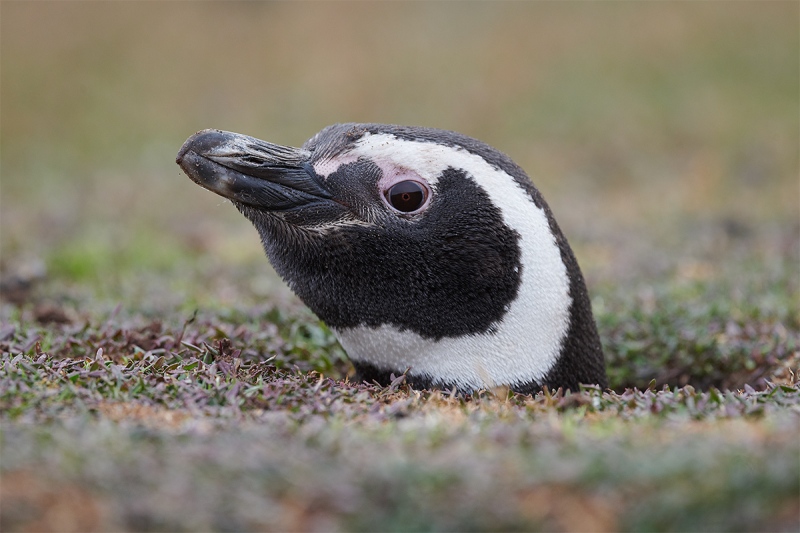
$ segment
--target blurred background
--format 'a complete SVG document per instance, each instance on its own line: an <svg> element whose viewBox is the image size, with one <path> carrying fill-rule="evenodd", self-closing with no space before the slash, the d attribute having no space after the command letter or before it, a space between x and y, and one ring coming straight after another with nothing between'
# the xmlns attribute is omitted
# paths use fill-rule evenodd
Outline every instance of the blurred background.
<svg viewBox="0 0 800 533"><path fill-rule="evenodd" d="M668 276L707 279L726 263L752 259L754 276L798 252L800 191L798 186L800 5L790 2L522 3L3 2L0 32L0 268L7 287L24 280L44 278L60 297L88 290L102 301L120 298L144 311L214 303L244 305L270 297L293 301L264 260L255 229L227 202L191 183L173 161L186 137L203 128L220 128L296 146L330 123L354 121L396 123L456 130L500 148L525 169L550 203L593 287Z"/></svg>

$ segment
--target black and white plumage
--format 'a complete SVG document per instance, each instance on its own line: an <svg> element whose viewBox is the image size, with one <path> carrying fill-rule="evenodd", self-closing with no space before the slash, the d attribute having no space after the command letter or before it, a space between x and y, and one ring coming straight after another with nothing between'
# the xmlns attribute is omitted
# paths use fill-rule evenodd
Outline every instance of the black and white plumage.
<svg viewBox="0 0 800 533"><path fill-rule="evenodd" d="M231 200L259 231L268 258L292 290L335 332L362 379L387 383L390 375L406 372L408 381L415 387L458 388L462 393L505 385L518 392L535 392L543 386L577 389L580 383L606 386L603 355L583 277L573 254L544 199L521 168L507 156L481 142L457 133L435 129L371 124L340 124L323 129L299 149L271 144L251 137L217 130L204 130L187 139L176 160L194 182Z"/></svg>

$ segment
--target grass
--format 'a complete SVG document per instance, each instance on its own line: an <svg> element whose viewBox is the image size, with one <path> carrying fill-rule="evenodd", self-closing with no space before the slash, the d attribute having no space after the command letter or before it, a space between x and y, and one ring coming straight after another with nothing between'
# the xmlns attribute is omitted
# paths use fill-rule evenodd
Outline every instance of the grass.
<svg viewBox="0 0 800 533"><path fill-rule="evenodd" d="M56 306L45 285L38 288L43 304L24 304L8 317L0 334L0 411L3 417L3 528L59 529L65 513L77 529L171 530L606 530L790 530L796 526L800 468L800 383L797 379L800 330L792 295L793 269L788 262L771 278L735 283L738 296L731 299L729 282L686 280L645 287L597 290L595 306L614 391L545 392L533 397L488 390L463 399L446 393L409 390L401 376L389 387L349 382L351 368L331 333L303 308L259 306L165 313L154 320L122 305L106 313L80 314L81 296ZM73 498L81 500L80 511L73 509Z"/></svg>
<svg viewBox="0 0 800 533"><path fill-rule="evenodd" d="M796 531L800 523L800 276L798 43L797 3L509 4L203 4L144 3L110 4L6 2L2 4L0 102L0 530L75 531L303 530ZM290 294L264 260L255 232L230 205L192 185L172 163L178 147L194 130L217 126L296 146L325 124L348 120L420 124L459 130L498 146L527 169L551 205L587 276L612 389L519 396L497 389L465 397L408 389L400 375L390 387L351 382L352 367L330 331Z"/></svg>
<svg viewBox="0 0 800 533"><path fill-rule="evenodd" d="M753 530L790 528L796 518L800 444L797 439L800 384L792 380L757 391L747 385L742 391L696 390L692 386L611 392L588 389L577 394L545 393L533 397L489 391L466 398L410 390L400 380L386 388L331 379L308 366L329 366L326 332L275 331L271 353L297 352L296 366L256 357L234 347L221 330L197 318L179 329L167 331L154 324L139 329L89 328L64 332L71 346L52 346L51 356L35 344L29 355L4 356L0 373L0 404L4 413L4 527L52 527L60 502L79 488L87 501L72 519L89 528L140 530L252 529L459 530L465 529L654 530ZM317 362L296 348L317 335ZM62 352L86 346L97 352L80 357Z"/></svg>

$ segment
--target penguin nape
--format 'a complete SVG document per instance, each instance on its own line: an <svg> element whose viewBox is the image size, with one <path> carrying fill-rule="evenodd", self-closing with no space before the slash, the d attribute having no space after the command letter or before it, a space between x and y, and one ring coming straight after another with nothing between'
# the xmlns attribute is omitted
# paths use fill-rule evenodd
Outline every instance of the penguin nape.
<svg viewBox="0 0 800 533"><path fill-rule="evenodd" d="M293 291L333 330L363 380L388 384L391 376L406 373L407 382L414 388L456 388L462 393L505 386L519 393L535 393L543 387L577 390L582 383L607 387L603 354L583 277L571 249L542 196L525 173L509 157L482 142L454 132L427 128L374 124L337 124L323 129L299 148L276 145L249 136L217 130L204 130L188 138L175 160L195 183L230 200L256 226L270 262Z"/></svg>

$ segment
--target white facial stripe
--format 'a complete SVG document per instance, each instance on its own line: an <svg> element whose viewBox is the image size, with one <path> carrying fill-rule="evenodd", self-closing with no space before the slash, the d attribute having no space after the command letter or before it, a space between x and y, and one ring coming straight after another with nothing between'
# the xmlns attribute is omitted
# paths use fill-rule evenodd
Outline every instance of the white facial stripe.
<svg viewBox="0 0 800 533"><path fill-rule="evenodd" d="M373 161L386 161L396 167L410 169L434 185L446 168L461 169L474 179L489 196L494 205L501 210L504 222L520 234L522 277L519 292L495 333L443 339L438 342L425 339L409 331L402 331L387 325L376 328L361 327L337 331L337 335L351 359L371 363L385 369L411 369L411 375L424 375L436 381L451 382L465 388L490 387L501 384L512 385L541 380L557 361L568 328L570 303L568 275L544 211L536 206L528 194L508 174L490 165L482 158L463 149L416 141L401 140L387 134L363 136L347 155L357 158L362 156Z"/></svg>
<svg viewBox="0 0 800 533"><path fill-rule="evenodd" d="M332 159L323 159L313 164L314 171L320 176L325 179L335 172L341 165L348 164L356 161L358 157L353 155L345 154L336 157Z"/></svg>

